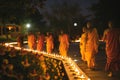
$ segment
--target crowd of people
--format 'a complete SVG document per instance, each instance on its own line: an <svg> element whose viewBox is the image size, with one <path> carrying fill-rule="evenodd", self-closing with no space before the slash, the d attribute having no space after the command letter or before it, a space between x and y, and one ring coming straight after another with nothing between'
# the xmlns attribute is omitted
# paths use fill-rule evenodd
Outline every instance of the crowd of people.
<svg viewBox="0 0 120 80"><path fill-rule="evenodd" d="M34 32L29 32L28 36L27 34L28 48L34 50L43 51L44 49L45 48L46 48L46 52L48 53L52 53L55 47L57 47L56 45L60 44L59 45L59 49L58 47L59 52L62 56L67 56L67 54L69 46L69 38L68 34L64 33L63 29L62 31L61 29L59 36L57 40L59 41L56 43L55 38L55 37L52 33L48 32L47 32L45 36L43 33L37 32L37 34L32 33ZM19 47L23 47L23 37L20 33L17 39L18 45Z"/></svg>
<svg viewBox="0 0 120 80"><path fill-rule="evenodd" d="M110 28L105 29L103 35L102 39L103 41L106 45L105 49L106 53L106 60L107 60L106 62L105 71L109 72L108 73L108 77L112 77L116 72L120 71L120 29L114 27L114 26L113 22L109 21L108 23L108 27ZM87 27L83 27L83 34L81 36L80 47L80 51L82 60L87 62L88 69L91 70L95 70L96 63L95 62L95 56L98 52L99 41L99 37L97 36L99 36L97 32L97 29L92 27L92 25L89 21L87 24Z"/></svg>
<svg viewBox="0 0 120 80"><path fill-rule="evenodd" d="M86 37L81 37L80 47L84 49L85 50L81 51L81 54L84 55L84 59L83 57L84 61L87 61L88 70L94 70L96 65L95 60L95 55L98 53L99 39L98 35L97 30L96 28L93 28L92 24L89 22L88 21L84 32L82 36L84 35Z"/></svg>
<svg viewBox="0 0 120 80"><path fill-rule="evenodd" d="M113 73L120 70L120 29L118 29L114 28L114 26L112 22L110 22L112 21L108 22L108 26L109 28L105 30L102 38L103 41L106 45L105 49L106 51L107 60L106 63L105 70L109 72L108 75L110 78L113 74ZM93 26L91 22L87 22L86 24L87 25L83 27L83 32L80 38L80 44L79 48L80 46L81 59L86 62L87 62L88 71L89 70L95 70L96 66L95 59L96 54L98 53L99 41L99 37L97 29L94 27ZM55 44L54 43L56 40L54 38L53 34L49 33L51 32L47 32L46 36L39 32L38 31L37 36L34 34L30 32L28 35L28 47L31 49L35 49L33 50L37 49L39 51L43 51L44 45L45 42L46 44L46 49L47 53L52 53L54 48L55 48ZM65 33L63 32L65 31L61 31L59 36L58 37L59 47L59 51L60 55L65 56L67 56L68 52L67 54L69 47L70 42L69 37L69 35ZM20 39L22 37L19 37L18 40L18 46L22 47L23 43Z"/></svg>

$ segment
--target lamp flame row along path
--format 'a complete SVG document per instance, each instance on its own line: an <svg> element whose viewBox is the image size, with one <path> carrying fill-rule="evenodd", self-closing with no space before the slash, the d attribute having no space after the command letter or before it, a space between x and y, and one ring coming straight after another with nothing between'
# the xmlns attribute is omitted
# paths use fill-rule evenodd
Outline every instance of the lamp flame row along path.
<svg viewBox="0 0 120 80"><path fill-rule="evenodd" d="M60 60L62 61L65 69L68 76L69 80L91 80L78 66L70 57L65 57L54 53L50 54L48 54L48 53L43 51L41 52L36 50L32 50L27 48L22 48L14 46L14 44L17 44L17 42L13 42L9 43L5 43L5 46L8 47L13 47L18 50L22 50L20 49L28 51L29 53L29 51L34 53L35 54L43 54L45 56ZM27 43L26 41L25 43Z"/></svg>

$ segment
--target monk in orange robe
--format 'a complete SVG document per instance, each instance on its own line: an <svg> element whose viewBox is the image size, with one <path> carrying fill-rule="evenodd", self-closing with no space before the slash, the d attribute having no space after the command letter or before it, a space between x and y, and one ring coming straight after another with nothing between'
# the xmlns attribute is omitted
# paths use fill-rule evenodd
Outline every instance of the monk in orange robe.
<svg viewBox="0 0 120 80"><path fill-rule="evenodd" d="M37 38L37 50L39 51L43 51L44 43L45 39L44 35L39 32Z"/></svg>
<svg viewBox="0 0 120 80"><path fill-rule="evenodd" d="M87 61L87 63L88 69L92 70L95 69L96 64L95 61L95 56L97 52L98 54L98 44L99 40L98 35L96 28L92 28L90 21L89 23L88 21L87 26L88 30L87 35L86 50L85 57Z"/></svg>
<svg viewBox="0 0 120 80"><path fill-rule="evenodd" d="M106 42L106 50L107 60L105 68L105 70L109 72L108 75L108 77L112 77L114 74L115 73L118 71L120 71L120 29L114 28L110 30L109 31L106 35L106 37L104 41ZM113 23L110 24L113 25Z"/></svg>
<svg viewBox="0 0 120 80"><path fill-rule="evenodd" d="M87 38L87 28L85 27L83 27L83 32L80 39L80 47L81 59L84 61L86 61L85 56L85 51Z"/></svg>
<svg viewBox="0 0 120 80"><path fill-rule="evenodd" d="M69 46L69 39L67 34L63 33L63 31L61 31L61 35L59 36L59 40L60 44L59 47L59 51L62 56L67 56L67 54Z"/></svg>
<svg viewBox="0 0 120 80"><path fill-rule="evenodd" d="M36 47L36 37L35 36L31 31L28 36L28 46L29 48L34 50Z"/></svg>
<svg viewBox="0 0 120 80"><path fill-rule="evenodd" d="M54 42L53 39L54 41L52 34L51 35L48 31L47 33L46 42L46 47L47 53L51 53L54 48Z"/></svg>

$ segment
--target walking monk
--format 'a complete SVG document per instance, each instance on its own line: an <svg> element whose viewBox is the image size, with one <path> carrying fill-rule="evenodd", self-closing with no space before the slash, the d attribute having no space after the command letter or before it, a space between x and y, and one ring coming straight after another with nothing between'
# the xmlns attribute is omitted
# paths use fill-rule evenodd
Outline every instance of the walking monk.
<svg viewBox="0 0 120 80"><path fill-rule="evenodd" d="M28 46L29 48L34 50L36 47L36 37L35 36L31 31L28 35Z"/></svg>
<svg viewBox="0 0 120 80"><path fill-rule="evenodd" d="M38 31L37 42L38 40L37 45L37 50L39 51L43 51L44 43L45 39L44 35L39 32Z"/></svg>
<svg viewBox="0 0 120 80"><path fill-rule="evenodd" d="M23 47L24 36L20 33L19 34L17 38L18 47Z"/></svg>
<svg viewBox="0 0 120 80"><path fill-rule="evenodd" d="M97 30L96 28L93 28L91 22L87 22L87 29L88 27L87 31L88 29L87 36L86 49L85 57L87 61L88 70L94 70L96 65L95 60L95 56L98 52L98 42L99 40Z"/></svg>
<svg viewBox="0 0 120 80"><path fill-rule="evenodd" d="M52 33L51 35L48 31L47 33L46 42L46 47L47 53L51 53L54 48L54 43Z"/></svg>
<svg viewBox="0 0 120 80"><path fill-rule="evenodd" d="M59 40L60 44L59 47L59 51L62 56L67 56L67 52L69 47L69 39L67 34L63 33L63 31L61 31L61 35L59 36Z"/></svg>
<svg viewBox="0 0 120 80"><path fill-rule="evenodd" d="M80 39L80 47L81 59L84 61L86 61L85 56L86 43L87 39L87 28L85 27L83 27L82 31L83 29L83 32Z"/></svg>
<svg viewBox="0 0 120 80"><path fill-rule="evenodd" d="M116 72L120 71L120 29L114 28L113 24L112 22L109 22L108 25L113 27L113 28L108 31L105 38L104 39L104 40L106 44L106 50L107 60L105 68L106 71L108 71L108 77L112 77Z"/></svg>
<svg viewBox="0 0 120 80"><path fill-rule="evenodd" d="M108 23L108 27L109 28L105 29L102 39L104 42L106 37L106 36L108 32L112 29L112 22L110 20Z"/></svg>

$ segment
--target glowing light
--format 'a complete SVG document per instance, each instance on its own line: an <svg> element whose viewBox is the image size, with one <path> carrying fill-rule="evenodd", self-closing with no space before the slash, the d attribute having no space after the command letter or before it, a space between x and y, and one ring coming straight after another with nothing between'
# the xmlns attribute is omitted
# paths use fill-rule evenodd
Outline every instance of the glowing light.
<svg viewBox="0 0 120 80"><path fill-rule="evenodd" d="M6 43L5 42L5 46L8 46L10 44Z"/></svg>
<svg viewBox="0 0 120 80"><path fill-rule="evenodd" d="M74 23L74 26L77 26L77 23Z"/></svg>
<svg viewBox="0 0 120 80"><path fill-rule="evenodd" d="M25 27L30 28L31 25L29 23L25 25L27 26Z"/></svg>
<svg viewBox="0 0 120 80"><path fill-rule="evenodd" d="M78 73L79 70L77 69L74 70Z"/></svg>
<svg viewBox="0 0 120 80"><path fill-rule="evenodd" d="M16 48L14 49L21 50L21 48L19 47L14 47Z"/></svg>
<svg viewBox="0 0 120 80"><path fill-rule="evenodd" d="M82 79L86 77L83 75L81 75L80 78L82 78Z"/></svg>
<svg viewBox="0 0 120 80"><path fill-rule="evenodd" d="M80 79L85 79L86 80L87 79L87 80L92 80L86 76L85 74L83 74L83 72L79 69L79 67L76 65L75 61L77 61L76 59L75 60L73 60L70 57L64 57L64 56L58 55L54 53L54 54L49 54L49 53L42 51L41 52L36 50L31 50L32 49L20 48L20 47L15 47L15 46L13 46L13 44L17 44L17 42L12 42L12 43L5 43L5 45L7 47L9 46L9 47L14 47L15 49L18 49L18 50L22 49L22 50L25 50L29 52L30 51L36 54L44 54L44 56L48 56L48 57L55 58L60 60L62 60L63 63L67 63L68 65L67 66L64 65L66 68L67 71L70 71L71 73L74 73L76 77L79 77ZM70 69L70 70L67 70L67 69ZM70 70L72 70L71 72ZM70 73L67 73L70 74ZM68 65L70 65L68 66ZM69 76L70 77L70 75ZM76 55L75 55L76 56ZM72 79L71 80L72 80Z"/></svg>
<svg viewBox="0 0 120 80"><path fill-rule="evenodd" d="M74 61L76 62L79 61L75 59Z"/></svg>
<svg viewBox="0 0 120 80"><path fill-rule="evenodd" d="M14 27L11 26L9 26L8 29L10 30Z"/></svg>

